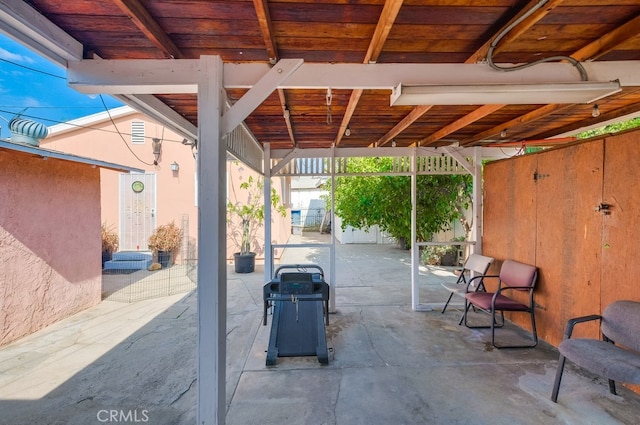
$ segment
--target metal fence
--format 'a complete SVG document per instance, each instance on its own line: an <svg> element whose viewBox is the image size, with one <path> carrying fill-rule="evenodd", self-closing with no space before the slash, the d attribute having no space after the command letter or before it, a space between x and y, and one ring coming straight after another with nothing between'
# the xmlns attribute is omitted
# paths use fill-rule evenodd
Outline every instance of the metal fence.
<svg viewBox="0 0 640 425"><path fill-rule="evenodd" d="M189 236L189 219L187 215L182 215L181 226L183 237L177 261L173 262L167 266L154 270L155 267L139 269L117 269L103 270L102 277L102 299L121 302L131 302L189 292L197 287L197 241ZM154 257L153 262L158 260Z"/></svg>

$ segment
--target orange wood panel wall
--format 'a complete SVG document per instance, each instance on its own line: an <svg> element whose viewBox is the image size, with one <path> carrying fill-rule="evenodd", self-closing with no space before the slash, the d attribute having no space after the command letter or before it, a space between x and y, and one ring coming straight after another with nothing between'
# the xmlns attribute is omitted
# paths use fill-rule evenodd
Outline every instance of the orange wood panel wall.
<svg viewBox="0 0 640 425"><path fill-rule="evenodd" d="M535 297L538 331L541 338L555 346L561 341L565 324L569 318L586 314L599 313L611 302L617 299L631 299L640 301L640 291L635 278L638 274L640 251L638 244L640 233L640 192L637 188L640 181L640 167L634 166L640 156L640 130L561 148L487 164L484 175L484 214L483 253L497 258L491 272L497 272L502 260L509 258L536 265L540 270ZM577 336L598 336L598 329L596 324L577 328ZM529 329L528 318L517 314L511 317L516 324ZM607 216L595 208L603 202L612 205Z"/></svg>

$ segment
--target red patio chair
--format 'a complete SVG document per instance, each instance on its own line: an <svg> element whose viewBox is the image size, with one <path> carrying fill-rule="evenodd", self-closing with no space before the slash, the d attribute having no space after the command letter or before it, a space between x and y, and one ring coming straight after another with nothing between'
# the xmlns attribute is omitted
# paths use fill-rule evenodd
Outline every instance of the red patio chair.
<svg viewBox="0 0 640 425"><path fill-rule="evenodd" d="M498 289L494 292L470 292L465 294L465 308L463 320L465 325L470 328L491 328L491 343L495 348L532 348L536 346L538 341L535 320L533 292L537 278L537 267L512 260L505 260L502 265L498 276L485 276L485 279L492 278L499 278ZM521 345L497 345L495 339L495 328L500 328L504 326L504 311L530 313L532 329L532 343ZM468 324L468 312L471 307L487 312L491 315L491 326L473 326ZM515 291L528 293L528 302L525 304L504 294L512 295ZM501 322L496 321L496 312L500 312Z"/></svg>

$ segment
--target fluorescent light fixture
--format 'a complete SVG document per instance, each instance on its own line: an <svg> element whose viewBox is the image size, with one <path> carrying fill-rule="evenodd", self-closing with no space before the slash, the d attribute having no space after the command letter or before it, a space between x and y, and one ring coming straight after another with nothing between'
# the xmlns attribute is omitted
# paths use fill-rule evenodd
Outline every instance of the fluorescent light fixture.
<svg viewBox="0 0 640 425"><path fill-rule="evenodd" d="M621 91L621 87L619 81L605 82L585 82L530 84L439 85L404 86L401 84L394 88L391 95L391 106L404 105L474 105L497 104L560 104L589 103Z"/></svg>

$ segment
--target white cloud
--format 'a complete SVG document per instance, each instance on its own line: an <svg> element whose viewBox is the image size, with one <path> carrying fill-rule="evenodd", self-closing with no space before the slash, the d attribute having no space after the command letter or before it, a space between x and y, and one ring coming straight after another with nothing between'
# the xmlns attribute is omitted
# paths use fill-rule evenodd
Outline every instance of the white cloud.
<svg viewBox="0 0 640 425"><path fill-rule="evenodd" d="M2 59L13 62L26 63L34 64L34 61L32 58L25 56L13 53L10 52L0 47L0 59Z"/></svg>
<svg viewBox="0 0 640 425"><path fill-rule="evenodd" d="M41 107L45 105L40 101L39 100L32 97L25 97L21 99L21 104L25 107Z"/></svg>

